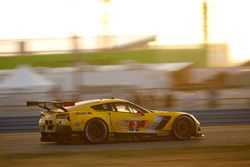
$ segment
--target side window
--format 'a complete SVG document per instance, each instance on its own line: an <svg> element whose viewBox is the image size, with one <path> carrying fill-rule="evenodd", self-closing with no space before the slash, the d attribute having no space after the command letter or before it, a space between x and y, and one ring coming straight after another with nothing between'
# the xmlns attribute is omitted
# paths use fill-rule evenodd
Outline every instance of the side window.
<svg viewBox="0 0 250 167"><path fill-rule="evenodd" d="M139 113L138 108L131 105L129 107L132 113Z"/></svg>
<svg viewBox="0 0 250 167"><path fill-rule="evenodd" d="M149 112L144 109L132 104L130 104L130 109L132 113L146 113Z"/></svg>
<svg viewBox="0 0 250 167"><path fill-rule="evenodd" d="M148 113L148 111L147 110L133 104L124 102L118 102L116 103L112 103L113 109L113 111L123 112L132 113Z"/></svg>
<svg viewBox="0 0 250 167"><path fill-rule="evenodd" d="M116 110L116 111L121 112L126 112L130 113L131 112L129 108L129 105L125 103L114 103Z"/></svg>
<svg viewBox="0 0 250 167"><path fill-rule="evenodd" d="M99 104L101 105L97 105L90 107L96 110L108 111L112 111L112 109L110 105L111 104Z"/></svg>

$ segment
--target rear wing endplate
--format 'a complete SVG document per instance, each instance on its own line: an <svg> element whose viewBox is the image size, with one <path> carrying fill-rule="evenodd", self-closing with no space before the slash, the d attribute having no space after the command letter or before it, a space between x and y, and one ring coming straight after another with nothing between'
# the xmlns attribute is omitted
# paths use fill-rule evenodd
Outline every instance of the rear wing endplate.
<svg viewBox="0 0 250 167"><path fill-rule="evenodd" d="M38 106L47 110L49 111L52 109L47 105L51 105L55 107L56 108L61 109L66 112L69 111L64 107L69 106L73 106L76 104L73 102L69 102L53 101L27 101L26 104L28 106Z"/></svg>

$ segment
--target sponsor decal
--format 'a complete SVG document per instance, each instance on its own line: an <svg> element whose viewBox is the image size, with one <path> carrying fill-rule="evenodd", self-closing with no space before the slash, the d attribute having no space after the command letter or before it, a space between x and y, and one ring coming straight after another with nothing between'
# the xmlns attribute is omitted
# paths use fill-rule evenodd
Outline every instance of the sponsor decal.
<svg viewBox="0 0 250 167"><path fill-rule="evenodd" d="M138 132L139 130L139 126L137 125L139 125L137 120L133 120L129 121L129 130L134 132Z"/></svg>
<svg viewBox="0 0 250 167"><path fill-rule="evenodd" d="M144 120L133 120L129 121L129 127L132 128L147 128L148 126L148 121Z"/></svg>
<svg viewBox="0 0 250 167"><path fill-rule="evenodd" d="M119 127L120 130L127 130L135 132L139 131L140 128L148 128L148 121L144 120L118 120L120 121L115 121L115 125L118 127Z"/></svg>
<svg viewBox="0 0 250 167"><path fill-rule="evenodd" d="M125 120L120 121L118 123L118 127L119 125L120 129L128 129L128 127L129 121Z"/></svg>
<svg viewBox="0 0 250 167"><path fill-rule="evenodd" d="M129 122L129 128L138 128L138 121L137 120L133 120Z"/></svg>
<svg viewBox="0 0 250 167"><path fill-rule="evenodd" d="M121 130L128 130L128 125L129 121L125 120L119 120L118 122L118 120L114 122L116 127L117 127Z"/></svg>
<svg viewBox="0 0 250 167"><path fill-rule="evenodd" d="M91 115L93 113L89 112L75 112L76 115Z"/></svg>
<svg viewBox="0 0 250 167"><path fill-rule="evenodd" d="M130 131L135 131L135 132L139 131L140 128L147 128L148 126L148 121L144 120L133 120L129 121L129 127Z"/></svg>

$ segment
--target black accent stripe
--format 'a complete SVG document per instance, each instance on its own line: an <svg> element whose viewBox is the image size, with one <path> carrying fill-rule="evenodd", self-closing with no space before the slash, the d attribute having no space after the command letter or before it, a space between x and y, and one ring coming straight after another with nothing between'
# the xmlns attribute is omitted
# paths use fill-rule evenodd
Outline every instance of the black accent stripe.
<svg viewBox="0 0 250 167"><path fill-rule="evenodd" d="M163 116L163 118L160 123L159 123L155 129L155 130L159 130L163 128L169 121L171 118L170 116Z"/></svg>

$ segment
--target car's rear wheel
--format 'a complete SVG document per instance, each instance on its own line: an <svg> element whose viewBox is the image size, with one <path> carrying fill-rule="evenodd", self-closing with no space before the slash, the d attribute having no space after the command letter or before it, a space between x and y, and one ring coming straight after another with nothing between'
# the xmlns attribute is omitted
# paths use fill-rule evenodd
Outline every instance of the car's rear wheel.
<svg viewBox="0 0 250 167"><path fill-rule="evenodd" d="M88 121L85 127L84 134L85 137L88 142L95 144L104 143L108 138L108 130L107 126L105 122L99 119L91 119L93 120Z"/></svg>
<svg viewBox="0 0 250 167"><path fill-rule="evenodd" d="M186 140L190 138L194 133L195 129L195 126L193 120L188 116L181 116L179 117L175 120L175 121L173 125L173 131L172 131L175 138L179 140Z"/></svg>

